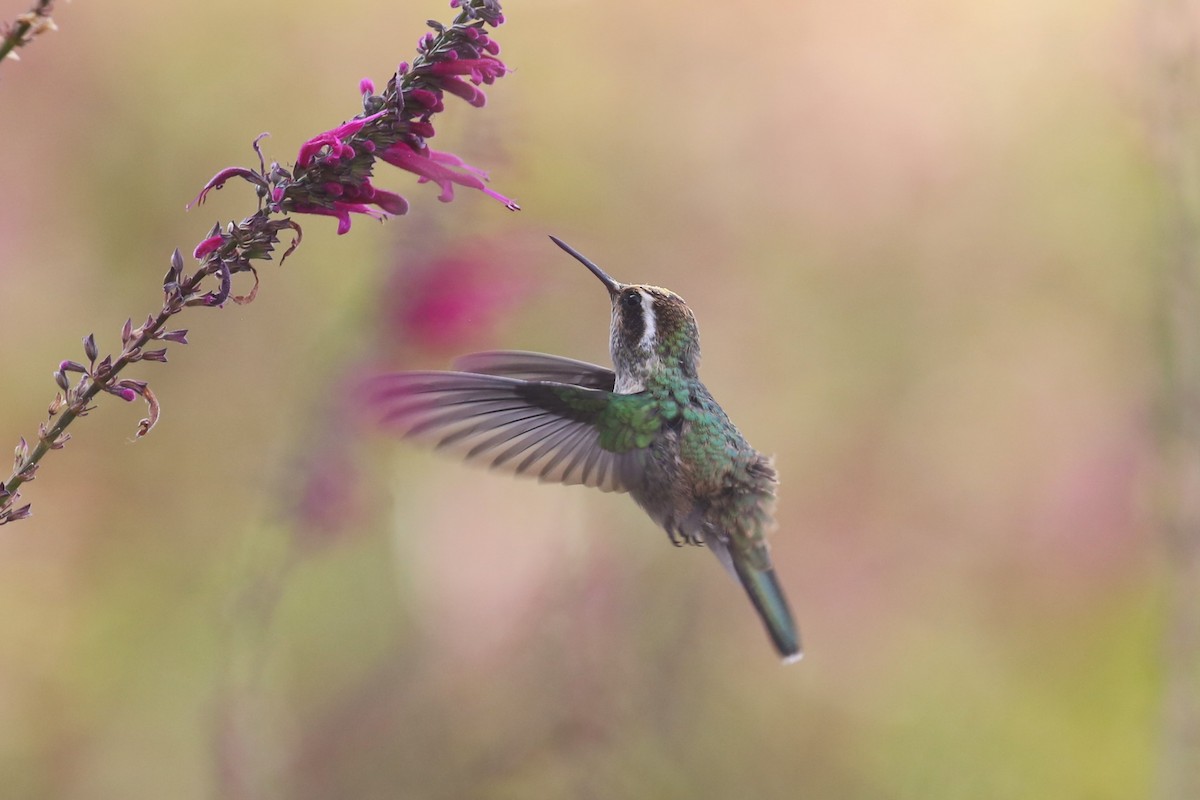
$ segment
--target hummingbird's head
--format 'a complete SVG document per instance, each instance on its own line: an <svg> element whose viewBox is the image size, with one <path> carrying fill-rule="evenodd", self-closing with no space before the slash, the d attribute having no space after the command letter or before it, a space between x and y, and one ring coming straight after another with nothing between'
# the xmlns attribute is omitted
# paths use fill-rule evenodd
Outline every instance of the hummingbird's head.
<svg viewBox="0 0 1200 800"><path fill-rule="evenodd" d="M619 392L641 391L646 377L652 373L677 370L685 377L696 378L700 354L697 324L693 313L680 296L664 288L648 285L619 283L591 261L557 238L550 236L555 243L586 266L604 285L610 296L612 307L610 334L610 349L617 377Z"/></svg>

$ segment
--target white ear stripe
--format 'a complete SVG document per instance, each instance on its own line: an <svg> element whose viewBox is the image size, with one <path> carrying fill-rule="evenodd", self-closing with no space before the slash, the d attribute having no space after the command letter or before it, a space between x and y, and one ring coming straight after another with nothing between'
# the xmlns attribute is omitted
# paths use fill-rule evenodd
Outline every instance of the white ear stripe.
<svg viewBox="0 0 1200 800"><path fill-rule="evenodd" d="M654 308L654 298L647 292L643 290L639 290L642 297L642 304L644 329L639 345L642 349L647 350L652 349L656 336L656 314Z"/></svg>

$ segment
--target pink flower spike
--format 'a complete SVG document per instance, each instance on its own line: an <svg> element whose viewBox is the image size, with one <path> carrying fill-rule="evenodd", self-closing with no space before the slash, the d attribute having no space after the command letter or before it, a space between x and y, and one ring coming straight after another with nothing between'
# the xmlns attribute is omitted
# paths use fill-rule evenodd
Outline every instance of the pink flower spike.
<svg viewBox="0 0 1200 800"><path fill-rule="evenodd" d="M363 78L360 82L359 86L360 94L363 95L373 95L375 91L375 87L373 81L369 78Z"/></svg>
<svg viewBox="0 0 1200 800"><path fill-rule="evenodd" d="M193 256L196 260L201 260L207 255L219 249L224 241L223 236L218 234L207 238L198 243L194 249Z"/></svg>

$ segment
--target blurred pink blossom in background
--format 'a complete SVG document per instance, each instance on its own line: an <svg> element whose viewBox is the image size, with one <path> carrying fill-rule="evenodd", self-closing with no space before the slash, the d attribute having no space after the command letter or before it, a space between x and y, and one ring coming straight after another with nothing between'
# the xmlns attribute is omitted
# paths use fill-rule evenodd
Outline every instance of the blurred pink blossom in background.
<svg viewBox="0 0 1200 800"><path fill-rule="evenodd" d="M382 328L386 336L405 345L446 355L458 354L466 349L497 345L492 340L497 329L528 297L534 285L527 270L519 270L514 263L519 260L514 250L486 239L470 239L451 245L429 258L414 262L405 255L395 269L384 291Z"/></svg>

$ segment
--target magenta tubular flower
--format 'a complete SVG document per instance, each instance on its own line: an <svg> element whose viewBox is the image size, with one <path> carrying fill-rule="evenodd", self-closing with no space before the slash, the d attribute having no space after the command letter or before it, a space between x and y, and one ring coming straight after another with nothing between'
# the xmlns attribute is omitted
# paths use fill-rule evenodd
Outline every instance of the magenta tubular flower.
<svg viewBox="0 0 1200 800"><path fill-rule="evenodd" d="M505 65L497 58L487 56L474 59L464 58L452 59L435 63L429 67L429 73L437 76L460 75L469 75L475 84L483 83L492 84L496 78L501 77L509 71Z"/></svg>
<svg viewBox="0 0 1200 800"><path fill-rule="evenodd" d="M380 118L384 112L380 112L371 116L354 119L335 128L317 135L301 146L296 162L298 167L309 168L318 154L324 147L329 149L321 156L328 163L335 164L343 158L353 158L355 151L346 141L354 135L359 133L367 123Z"/></svg>
<svg viewBox="0 0 1200 800"><path fill-rule="evenodd" d="M336 183L327 184L323 189L326 196L330 198L327 204L295 201L290 210L294 213L305 213L335 217L339 220L338 235L348 232L351 226L351 214L362 214L378 220L405 214L409 207L407 200L401 195L374 187L367 179L360 184L343 185Z"/></svg>
<svg viewBox="0 0 1200 800"><path fill-rule="evenodd" d="M486 96L484 92L471 84L456 77L444 77L441 81L444 91L461 98L476 108L482 108L486 103Z"/></svg>
<svg viewBox="0 0 1200 800"><path fill-rule="evenodd" d="M485 184L487 173L468 164L452 154L427 148L416 150L405 142L398 142L379 155L382 160L419 176L419 182L434 182L442 189L439 200L449 203L454 197L453 185L456 184L478 190L499 201L512 210L520 210L516 202L488 188Z"/></svg>
<svg viewBox="0 0 1200 800"><path fill-rule="evenodd" d="M208 237L197 244L193 252L193 257L198 260L220 248L224 241L224 237L218 234Z"/></svg>
<svg viewBox="0 0 1200 800"><path fill-rule="evenodd" d="M330 216L338 219L337 233L341 235L347 233L351 228L351 213L360 213L381 221L387 217L385 213L364 204L350 204L336 201L329 206L298 202L289 209L294 213Z"/></svg>

